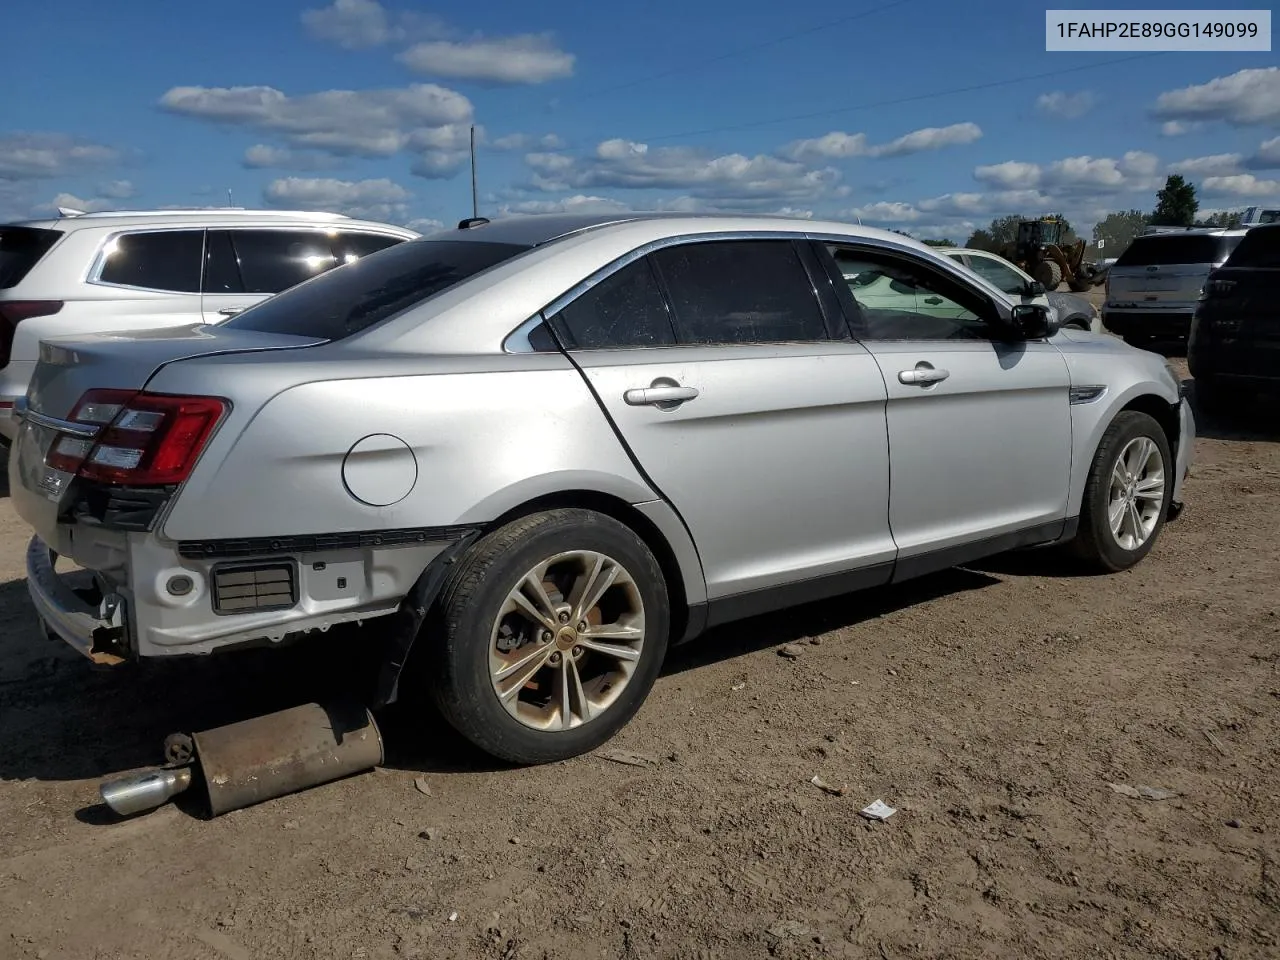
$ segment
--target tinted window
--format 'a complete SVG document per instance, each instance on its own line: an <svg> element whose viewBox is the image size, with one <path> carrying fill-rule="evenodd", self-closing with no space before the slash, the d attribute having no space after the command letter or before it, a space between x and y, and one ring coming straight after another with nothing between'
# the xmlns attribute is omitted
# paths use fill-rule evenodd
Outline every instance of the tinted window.
<svg viewBox="0 0 1280 960"><path fill-rule="evenodd" d="M982 295L914 260L856 248L831 245L829 249L857 307L859 315L856 331L863 340L919 340L986 339L992 335L993 307Z"/></svg>
<svg viewBox="0 0 1280 960"><path fill-rule="evenodd" d="M1222 262L1239 243L1240 237L1197 234L1186 235L1168 234L1142 236L1135 239L1116 261L1115 267L1165 265L1208 264Z"/></svg>
<svg viewBox="0 0 1280 960"><path fill-rule="evenodd" d="M666 304L655 278L648 258L627 265L603 280L575 300L551 320L566 346L579 349L673 345L675 338Z"/></svg>
<svg viewBox="0 0 1280 960"><path fill-rule="evenodd" d="M328 237L320 231L252 230L232 230L231 234L244 286L243 292L275 294L333 268L337 263Z"/></svg>
<svg viewBox="0 0 1280 960"><path fill-rule="evenodd" d="M1280 226L1274 227L1256 228L1249 231L1232 254L1227 264L1230 267L1280 268Z"/></svg>
<svg viewBox="0 0 1280 960"><path fill-rule="evenodd" d="M104 282L175 292L199 292L203 241L203 230L162 231L121 235L107 247L105 261L98 279Z"/></svg>
<svg viewBox="0 0 1280 960"><path fill-rule="evenodd" d="M207 232L205 250L205 272L203 286L203 291L210 294L231 293L244 293L244 288L239 266L229 232L212 230Z"/></svg>
<svg viewBox="0 0 1280 960"><path fill-rule="evenodd" d="M10 288L16 286L62 235L60 231L5 226L0 228L0 288Z"/></svg>
<svg viewBox="0 0 1280 960"><path fill-rule="evenodd" d="M228 327L337 340L355 333L418 304L454 285L529 248L520 245L465 241L414 240L338 268L254 306L223 324Z"/></svg>
<svg viewBox="0 0 1280 960"><path fill-rule="evenodd" d="M787 241L747 241L692 243L658 251L654 256L668 289L680 340L687 343L734 343L827 340L824 320L809 277L792 244Z"/></svg>
<svg viewBox="0 0 1280 960"><path fill-rule="evenodd" d="M333 251L339 264L346 263L402 242L401 238L384 235L361 233L341 232L333 241Z"/></svg>

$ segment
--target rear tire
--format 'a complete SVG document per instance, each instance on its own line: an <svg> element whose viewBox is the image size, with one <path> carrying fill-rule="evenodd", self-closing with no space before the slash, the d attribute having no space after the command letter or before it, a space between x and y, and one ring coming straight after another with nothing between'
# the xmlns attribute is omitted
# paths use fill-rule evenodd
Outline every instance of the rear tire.
<svg viewBox="0 0 1280 960"><path fill-rule="evenodd" d="M1164 526L1172 494L1176 467L1162 426L1148 414L1130 410L1120 412L1106 430L1094 456L1085 488L1077 536L1070 545L1072 552L1087 566L1099 572L1119 572L1133 567L1150 552Z"/></svg>
<svg viewBox="0 0 1280 960"><path fill-rule="evenodd" d="M431 643L430 691L443 717L463 737L492 756L519 764L536 764L566 759L590 751L609 739L634 716L655 682L666 654L670 620L668 594L659 564L644 542L625 525L603 514L581 509L556 509L515 520L478 541L443 589Z"/></svg>

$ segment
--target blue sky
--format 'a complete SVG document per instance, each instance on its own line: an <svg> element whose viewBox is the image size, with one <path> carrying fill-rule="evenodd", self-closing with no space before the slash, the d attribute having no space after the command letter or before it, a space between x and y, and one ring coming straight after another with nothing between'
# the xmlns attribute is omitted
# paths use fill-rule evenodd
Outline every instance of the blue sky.
<svg viewBox="0 0 1280 960"><path fill-rule="evenodd" d="M57 204L91 208L222 205L230 188L236 205L331 209L424 227L470 215L467 128L478 125L481 213L488 215L573 209L693 209L799 213L895 226L922 236L963 237L996 215L1063 210L1080 226L1112 210L1151 206L1166 173L1183 172L1201 187L1203 209L1238 209L1251 202L1280 201L1280 70L1275 53L1082 54L1044 52L1044 7L1019 0L872 0L813 6L746 0L656 0L627 6L575 0L414 3L407 0L226 0L212 7L139 0L123 3L47 0L5 10L5 53L0 61L0 219L40 215ZM965 92L948 91L1059 71L1072 72Z"/></svg>

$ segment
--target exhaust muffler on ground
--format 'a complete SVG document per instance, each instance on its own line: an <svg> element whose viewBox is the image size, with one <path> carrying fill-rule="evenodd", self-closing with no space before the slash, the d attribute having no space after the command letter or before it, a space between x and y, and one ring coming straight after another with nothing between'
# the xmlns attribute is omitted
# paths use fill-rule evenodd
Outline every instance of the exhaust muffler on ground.
<svg viewBox="0 0 1280 960"><path fill-rule="evenodd" d="M212 817L371 769L383 762L383 741L370 710L361 705L311 703L195 734L188 738L170 738L168 767L103 783L99 789L103 802L115 813L126 816L154 809L188 789L198 780L203 783ZM190 744L186 750L172 748L175 741Z"/></svg>

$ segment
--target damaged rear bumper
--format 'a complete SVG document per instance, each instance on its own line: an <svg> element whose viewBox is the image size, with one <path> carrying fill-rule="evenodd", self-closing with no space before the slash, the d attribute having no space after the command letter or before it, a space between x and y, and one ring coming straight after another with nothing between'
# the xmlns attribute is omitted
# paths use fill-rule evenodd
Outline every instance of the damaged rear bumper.
<svg viewBox="0 0 1280 960"><path fill-rule="evenodd" d="M38 536L32 538L27 550L26 565L28 590L37 613L47 632L59 638L96 664L109 665L122 663L126 648L124 599L115 594L105 594L96 606L83 596L97 592L93 575L84 570L62 575L56 571L56 555Z"/></svg>

